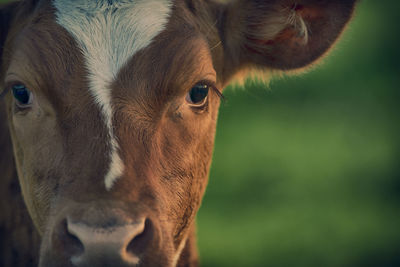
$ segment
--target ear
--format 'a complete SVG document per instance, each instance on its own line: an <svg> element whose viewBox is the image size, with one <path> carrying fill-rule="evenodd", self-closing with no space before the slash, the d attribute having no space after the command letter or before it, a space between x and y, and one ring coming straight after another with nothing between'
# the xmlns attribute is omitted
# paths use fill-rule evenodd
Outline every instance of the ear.
<svg viewBox="0 0 400 267"><path fill-rule="evenodd" d="M325 54L332 46L338 38L352 15L356 0L236 0L224 6L221 13L219 30L224 48L224 72L236 72L247 67L253 67L283 70L290 70L304 67L312 63ZM234 73L223 73L229 76Z"/></svg>
<svg viewBox="0 0 400 267"><path fill-rule="evenodd" d="M12 19L15 15L16 9L19 4L19 2L11 2L13 3L1 4L0 5L0 75L3 65L2 67L3 61L3 50L8 34ZM2 94L3 93L0 87L0 98Z"/></svg>
<svg viewBox="0 0 400 267"><path fill-rule="evenodd" d="M17 7L20 3L21 2L13 2L5 4L0 4L0 65L2 62L3 48L8 34L12 19L16 13Z"/></svg>

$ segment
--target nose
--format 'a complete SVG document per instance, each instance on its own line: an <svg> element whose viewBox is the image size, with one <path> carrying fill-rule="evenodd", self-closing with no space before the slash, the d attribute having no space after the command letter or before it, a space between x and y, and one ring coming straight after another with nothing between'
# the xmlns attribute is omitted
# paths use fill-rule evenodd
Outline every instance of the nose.
<svg viewBox="0 0 400 267"><path fill-rule="evenodd" d="M67 255L74 266L135 266L139 263L141 254L143 253L152 235L152 229L150 221L143 219L136 222L123 225L105 226L90 225L79 222L72 222L67 219L66 224L65 235L69 238L64 238L66 249L65 251L69 251L71 255ZM80 249L75 248L80 247Z"/></svg>

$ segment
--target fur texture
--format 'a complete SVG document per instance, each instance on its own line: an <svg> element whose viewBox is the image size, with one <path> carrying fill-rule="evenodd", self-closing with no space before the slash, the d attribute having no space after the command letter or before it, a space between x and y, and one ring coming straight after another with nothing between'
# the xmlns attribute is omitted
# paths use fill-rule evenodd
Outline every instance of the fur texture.
<svg viewBox="0 0 400 267"><path fill-rule="evenodd" d="M105 123L109 131L110 165L104 181L107 190L111 189L116 179L122 175L124 168L122 160L118 154L119 146L114 133L112 121L113 111L110 86L116 78L119 71L136 52L148 46L156 35L163 30L168 20L171 4L169 0L144 0L134 1L130 0L110 1L102 0L92 1L80 0L76 1L62 0L55 0L54 5L57 10L57 22L71 33L74 37L86 59L86 67L89 73L90 91L96 102L102 108Z"/></svg>

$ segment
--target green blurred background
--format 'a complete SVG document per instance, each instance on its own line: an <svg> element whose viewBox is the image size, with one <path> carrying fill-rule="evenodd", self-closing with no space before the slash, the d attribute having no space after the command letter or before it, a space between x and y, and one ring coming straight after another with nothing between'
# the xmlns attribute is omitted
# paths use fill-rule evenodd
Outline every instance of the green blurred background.
<svg viewBox="0 0 400 267"><path fill-rule="evenodd" d="M364 1L360 3L353 21L338 46L319 68L301 76L274 80L269 86L249 82L244 89L229 89L224 92L228 100L221 108L216 139L216 144L209 185L198 218L198 235L202 266L236 266L311 267L368 266L379 267L400 266L400 47L400 1Z"/></svg>
<svg viewBox="0 0 400 267"><path fill-rule="evenodd" d="M198 235L202 267L224 266L321 267L391 267L400 266L400 104L400 60L399 45L400 37L399 22L400 2L395 0L377 1L365 0L360 3L353 21L337 47L319 68L301 76L273 80L268 87L258 83L247 83L245 88L236 89L228 88L225 92L227 100L221 107L213 163L208 188L198 216Z"/></svg>

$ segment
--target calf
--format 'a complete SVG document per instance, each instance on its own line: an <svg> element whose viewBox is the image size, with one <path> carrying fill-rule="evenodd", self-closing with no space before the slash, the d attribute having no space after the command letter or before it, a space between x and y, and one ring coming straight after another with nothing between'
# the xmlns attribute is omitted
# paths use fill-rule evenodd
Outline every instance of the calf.
<svg viewBox="0 0 400 267"><path fill-rule="evenodd" d="M316 61L332 47L352 15L355 0L237 0L226 3L197 0L26 0L0 6L0 52L1 58L0 86L4 100L0 107L0 138L1 210L0 221L2 266L39 264L45 266L197 266L197 258L194 220L206 187L212 154L218 110L223 88L233 79L244 77L252 71L267 73L300 70ZM25 212L19 193L20 187L29 215ZM36 230L31 226L30 217Z"/></svg>

